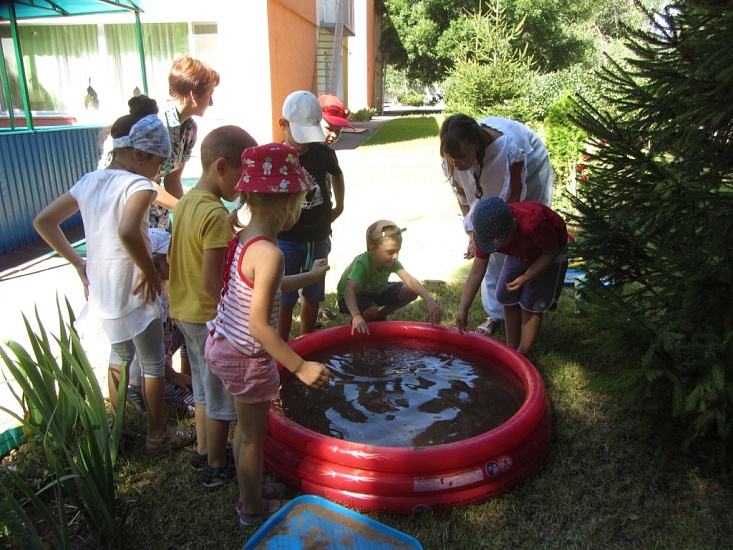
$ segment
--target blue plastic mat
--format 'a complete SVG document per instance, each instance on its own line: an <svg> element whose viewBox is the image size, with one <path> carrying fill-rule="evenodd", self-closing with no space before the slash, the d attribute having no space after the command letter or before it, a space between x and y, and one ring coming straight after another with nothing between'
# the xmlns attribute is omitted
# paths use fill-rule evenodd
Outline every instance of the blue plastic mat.
<svg viewBox="0 0 733 550"><path fill-rule="evenodd" d="M413 549L422 550L422 545L414 538L321 497L310 495L304 495L293 499L264 523L245 545L244 550L306 550L310 549L337 550L384 550Z"/></svg>

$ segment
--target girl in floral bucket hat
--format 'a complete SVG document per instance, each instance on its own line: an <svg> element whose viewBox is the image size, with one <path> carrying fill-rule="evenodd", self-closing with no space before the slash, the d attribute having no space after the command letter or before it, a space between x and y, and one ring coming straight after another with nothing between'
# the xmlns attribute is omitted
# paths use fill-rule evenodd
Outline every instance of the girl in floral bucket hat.
<svg viewBox="0 0 733 550"><path fill-rule="evenodd" d="M212 330L206 345L206 357L213 371L223 382L232 396L238 419L233 449L239 487L239 499L236 507L240 523L245 526L261 524L286 502L264 496L261 488L263 449L271 400L277 396L280 383L276 362L281 364L311 388L320 388L327 384L330 374L326 367L320 363L302 360L278 335L277 324L284 269L284 257L277 243L277 232L293 226L298 219L303 198L310 186L300 165L296 149L286 144L272 143L248 148L242 154L242 175L237 187L252 216L244 228L233 218L234 227L241 230L230 248L224 274L225 284Z"/></svg>

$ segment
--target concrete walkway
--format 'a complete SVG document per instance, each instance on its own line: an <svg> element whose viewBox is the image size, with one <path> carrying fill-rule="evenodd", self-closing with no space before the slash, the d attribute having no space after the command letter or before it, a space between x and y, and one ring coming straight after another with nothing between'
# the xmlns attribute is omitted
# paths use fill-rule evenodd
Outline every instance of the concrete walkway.
<svg viewBox="0 0 733 550"><path fill-rule="evenodd" d="M331 267L326 279L327 291L334 292L343 270L356 255L365 249L364 234L369 224L381 218L391 219L406 229L400 258L406 269L420 280L450 280L464 278L470 264L462 259L466 243L455 201L440 169L437 153L425 158L415 158L409 154L409 148L395 158L385 159L379 147L360 147L384 122L394 117L385 115L363 123L355 123L359 132L344 132L334 147L345 175L346 193L344 214L333 224L332 250L329 260ZM74 268L52 252L42 240L0 257L0 301L4 307L0 321L0 340L16 340L28 349L28 338L21 318L24 314L36 330L35 309L47 330L58 334L57 299L68 299L77 315L84 303L82 287ZM109 346L104 340L82 342L102 384L106 389L106 368ZM0 404L13 410L19 409L4 380L0 376ZM197 178L200 174L199 159L192 159L186 167L186 178ZM0 411L0 434L18 423ZM78 228L67 232L72 243L83 239L83 228Z"/></svg>

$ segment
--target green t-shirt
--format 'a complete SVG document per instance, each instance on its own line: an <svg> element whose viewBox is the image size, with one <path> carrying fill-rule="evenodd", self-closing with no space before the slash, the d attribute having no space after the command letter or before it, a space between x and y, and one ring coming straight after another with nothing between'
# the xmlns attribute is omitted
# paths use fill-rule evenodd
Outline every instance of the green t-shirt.
<svg viewBox="0 0 733 550"><path fill-rule="evenodd" d="M368 251L361 254L354 259L345 270L341 277L337 287L338 300L343 299L346 286L349 280L354 280L357 284L357 295L369 293L379 288L387 283L389 278L392 273L396 273L404 269L401 263L397 260L390 267L380 270L372 266L369 253Z"/></svg>

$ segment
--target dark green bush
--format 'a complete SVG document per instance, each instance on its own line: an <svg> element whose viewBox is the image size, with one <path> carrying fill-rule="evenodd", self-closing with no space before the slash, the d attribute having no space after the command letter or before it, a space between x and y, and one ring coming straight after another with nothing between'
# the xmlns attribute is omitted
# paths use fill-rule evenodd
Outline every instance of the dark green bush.
<svg viewBox="0 0 733 550"><path fill-rule="evenodd" d="M398 102L405 105L416 107L423 106L425 102L425 98L424 94L419 92L412 91L398 96L397 97Z"/></svg>

